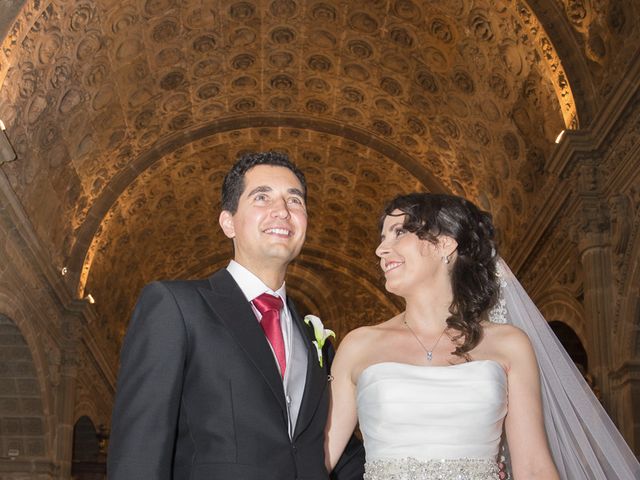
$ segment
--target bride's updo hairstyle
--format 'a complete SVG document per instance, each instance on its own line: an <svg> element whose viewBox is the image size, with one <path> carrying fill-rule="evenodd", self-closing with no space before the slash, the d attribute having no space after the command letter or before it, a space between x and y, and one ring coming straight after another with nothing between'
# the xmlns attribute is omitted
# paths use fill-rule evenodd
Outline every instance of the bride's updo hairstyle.
<svg viewBox="0 0 640 480"><path fill-rule="evenodd" d="M497 252L491 215L487 212L481 210L468 200L454 195L422 193L413 193L398 196L386 205L381 221L381 226L386 216L394 216L393 211L400 210L405 216L404 229L415 234L421 239L436 243L439 236L444 235L455 239L457 243L456 256L450 269L453 294L453 300L449 309L451 316L447 318L447 325L460 333L459 340L463 340L453 353L468 360L468 353L478 344L482 337L482 329L480 322L486 318L488 312L496 303L499 292L499 284L496 274Z"/></svg>

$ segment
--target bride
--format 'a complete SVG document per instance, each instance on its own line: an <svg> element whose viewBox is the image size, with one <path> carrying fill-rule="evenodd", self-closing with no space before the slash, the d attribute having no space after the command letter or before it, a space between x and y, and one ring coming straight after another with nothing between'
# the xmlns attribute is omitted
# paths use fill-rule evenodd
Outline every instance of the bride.
<svg viewBox="0 0 640 480"><path fill-rule="evenodd" d="M499 478L498 459L502 447L508 441L509 466L515 479L640 479L640 466L513 275L497 256L491 217L468 201L456 196L417 193L397 197L387 205L381 227L381 242L376 251L385 277L387 290L406 299L405 311L381 324L355 329L343 339L332 366L331 406L326 439L327 469L332 470L358 422L363 435L366 453L365 480L486 480Z"/></svg>

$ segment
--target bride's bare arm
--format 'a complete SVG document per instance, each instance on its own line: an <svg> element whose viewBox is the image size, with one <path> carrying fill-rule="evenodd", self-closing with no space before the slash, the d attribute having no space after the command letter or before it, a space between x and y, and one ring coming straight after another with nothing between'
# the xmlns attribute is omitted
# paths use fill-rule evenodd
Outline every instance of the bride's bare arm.
<svg viewBox="0 0 640 480"><path fill-rule="evenodd" d="M356 378L354 378L355 366L359 357L358 353L359 349L358 331L356 330L345 336L338 349L331 368L331 374L333 378L330 385L330 402L329 413L325 435L325 461L328 471L333 470L354 431L357 421L356 398Z"/></svg>
<svg viewBox="0 0 640 480"><path fill-rule="evenodd" d="M505 421L505 426L514 477L520 480L540 479L555 480L559 478L549 449L544 425L539 372L535 354L528 338L522 331L514 327L507 327L500 342L505 348L505 353L509 359L508 372L508 411Z"/></svg>

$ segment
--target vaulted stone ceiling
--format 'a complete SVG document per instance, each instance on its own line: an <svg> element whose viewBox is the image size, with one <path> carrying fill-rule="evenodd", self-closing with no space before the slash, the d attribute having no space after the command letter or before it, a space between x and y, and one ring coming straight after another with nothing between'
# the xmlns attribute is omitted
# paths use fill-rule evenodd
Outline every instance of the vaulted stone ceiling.
<svg viewBox="0 0 640 480"><path fill-rule="evenodd" d="M399 303L385 297L375 257L377 215L385 200L397 193L415 190L448 191L464 195L494 213L506 256L526 235L530 224L556 179L545 176L545 164L554 147L554 139L563 129L587 126L616 83L639 42L638 7L634 1L516 0L364 0L352 1L237 0L44 1L2 4L0 32L7 32L0 55L0 116L18 153L19 160L2 167L56 268L69 270L64 282L80 297L92 293L99 321L115 352L141 285L156 278L201 277L226 263L232 247L218 229L219 189L224 173L240 152L273 149L289 152L309 176L310 227L306 247L287 280L290 293L309 311L319 312L340 331L384 319Z"/></svg>

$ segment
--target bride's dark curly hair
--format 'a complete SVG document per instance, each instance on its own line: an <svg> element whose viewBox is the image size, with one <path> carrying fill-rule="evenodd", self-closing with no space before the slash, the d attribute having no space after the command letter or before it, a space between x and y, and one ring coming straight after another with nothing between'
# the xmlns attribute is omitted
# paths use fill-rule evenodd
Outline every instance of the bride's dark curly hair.
<svg viewBox="0 0 640 480"><path fill-rule="evenodd" d="M385 218L398 209L405 216L404 229L415 234L421 239L436 243L441 235L449 236L457 241L457 255L450 270L453 295L453 299L449 309L450 315L447 319L448 327L461 333L453 339L458 344L453 354L469 360L468 353L482 340L482 329L480 322L486 318L489 311L497 302L499 291L499 282L496 275L497 251L494 235L495 231L490 213L481 210L471 202L461 197L451 195L423 193L413 193L397 196L386 205L380 226Z"/></svg>

